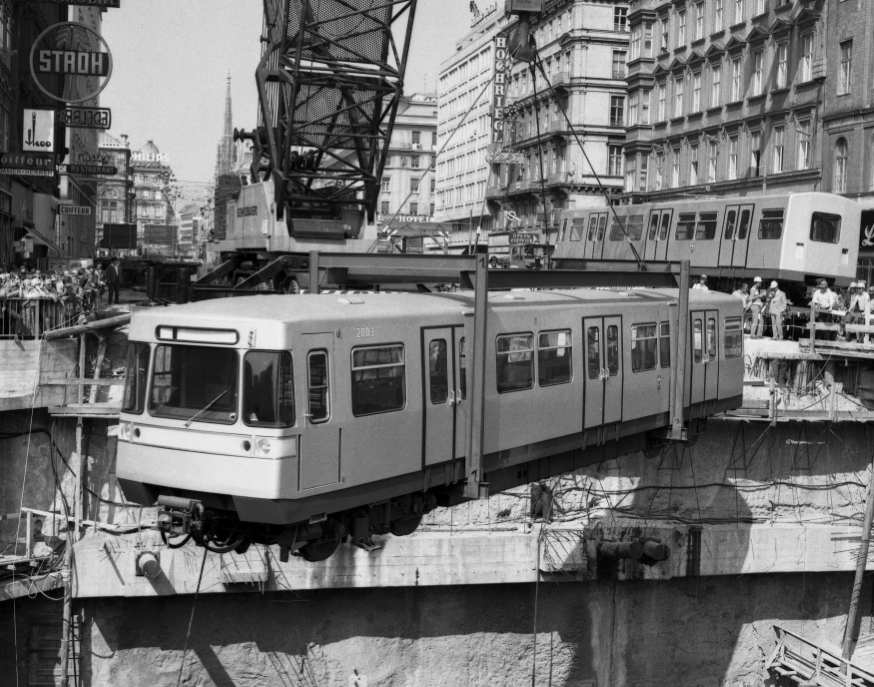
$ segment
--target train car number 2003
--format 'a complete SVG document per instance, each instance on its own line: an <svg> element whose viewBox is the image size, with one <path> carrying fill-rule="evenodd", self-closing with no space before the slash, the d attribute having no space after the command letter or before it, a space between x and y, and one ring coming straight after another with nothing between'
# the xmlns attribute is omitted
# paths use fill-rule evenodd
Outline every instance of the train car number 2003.
<svg viewBox="0 0 874 687"><path fill-rule="evenodd" d="M376 334L373 327L357 327L356 330L358 338L372 337Z"/></svg>

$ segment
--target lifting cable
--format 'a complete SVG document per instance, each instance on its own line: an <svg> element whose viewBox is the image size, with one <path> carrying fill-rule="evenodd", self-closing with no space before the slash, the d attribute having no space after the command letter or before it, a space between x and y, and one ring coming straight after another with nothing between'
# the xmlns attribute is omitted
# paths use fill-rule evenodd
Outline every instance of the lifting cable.
<svg viewBox="0 0 874 687"><path fill-rule="evenodd" d="M201 586L208 551L205 546L202 559L189 621L182 654L177 681L177 687L181 686L185 662L194 619L197 602Z"/></svg>
<svg viewBox="0 0 874 687"><path fill-rule="evenodd" d="M546 73L539 55L539 51L535 44L534 49L535 60L530 67L533 75L535 65L540 71L555 102L557 107L566 121L569 130L573 136L594 176L601 192L604 196L616 222L622 231L626 241L634 256L640 271L647 271L647 267L634 246L623 221L617 213L608 193L591 161L577 132L573 126L565 109L556 95L555 90ZM536 101L536 89L534 96Z"/></svg>

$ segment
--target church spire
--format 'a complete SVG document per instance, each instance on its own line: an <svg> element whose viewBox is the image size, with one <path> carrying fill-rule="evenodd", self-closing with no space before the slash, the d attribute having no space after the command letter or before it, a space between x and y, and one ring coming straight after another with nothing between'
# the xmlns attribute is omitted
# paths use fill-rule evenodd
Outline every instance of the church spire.
<svg viewBox="0 0 874 687"><path fill-rule="evenodd" d="M233 136L232 102L231 97L231 79L230 72L228 72L227 81L223 133L218 146L218 151L216 167L216 177L224 175L232 174L235 166L236 150L234 145Z"/></svg>

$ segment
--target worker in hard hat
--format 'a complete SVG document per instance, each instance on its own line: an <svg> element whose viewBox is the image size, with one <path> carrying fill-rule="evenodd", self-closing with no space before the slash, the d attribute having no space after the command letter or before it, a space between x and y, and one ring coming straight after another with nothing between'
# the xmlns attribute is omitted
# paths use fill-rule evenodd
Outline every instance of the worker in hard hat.
<svg viewBox="0 0 874 687"><path fill-rule="evenodd" d="M785 292L780 289L777 281L771 281L769 289L769 295L768 312L770 317L772 329L772 338L775 340L783 340L783 316L788 307L788 303Z"/></svg>
<svg viewBox="0 0 874 687"><path fill-rule="evenodd" d="M750 334L751 338L762 338L764 328L763 309L765 300L767 296L767 291L763 288L762 277L756 276L753 281L753 285L750 290L749 301L750 310L752 317L751 331Z"/></svg>
<svg viewBox="0 0 874 687"><path fill-rule="evenodd" d="M697 283L693 285L692 289L696 290L709 291L707 284L707 274L701 274Z"/></svg>

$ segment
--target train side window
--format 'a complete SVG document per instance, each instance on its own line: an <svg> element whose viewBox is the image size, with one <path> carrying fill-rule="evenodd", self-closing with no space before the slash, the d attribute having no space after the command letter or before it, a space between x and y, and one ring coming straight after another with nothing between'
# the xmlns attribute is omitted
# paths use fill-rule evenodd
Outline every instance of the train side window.
<svg viewBox="0 0 874 687"><path fill-rule="evenodd" d="M562 222L561 233L559 238L559 242L564 242L567 236L567 231L569 222L569 218L565 217Z"/></svg>
<svg viewBox="0 0 874 687"><path fill-rule="evenodd" d="M666 211L662 214L660 234L659 237L659 241L663 241L667 239L670 227L672 216L672 211Z"/></svg>
<svg viewBox="0 0 874 687"><path fill-rule="evenodd" d="M742 321L739 316L734 318L726 318L724 324L724 349L726 358L737 357L741 356L743 352L743 336Z"/></svg>
<svg viewBox="0 0 874 687"><path fill-rule="evenodd" d="M430 388L430 399L431 403L436 405L445 403L448 397L448 379L447 350L446 341L442 339L431 340L429 347L429 366Z"/></svg>
<svg viewBox="0 0 874 687"><path fill-rule="evenodd" d="M463 336L459 341L459 366L460 384L461 398L462 400L466 399L466 385L467 369L466 358L465 339Z"/></svg>
<svg viewBox="0 0 874 687"><path fill-rule="evenodd" d="M570 330L539 332L538 341L538 382L541 387L571 382L572 374L572 342Z"/></svg>
<svg viewBox="0 0 874 687"><path fill-rule="evenodd" d="M737 240L746 240L751 220L751 211L748 209L744 209L741 213L737 231Z"/></svg>
<svg viewBox="0 0 874 687"><path fill-rule="evenodd" d="M326 351L321 351L311 351L307 356L308 378L308 391L309 417L311 422L315 423L328 421L330 413L328 357Z"/></svg>
<svg viewBox="0 0 874 687"><path fill-rule="evenodd" d="M631 359L632 373L657 369L657 355L658 343L656 323L634 324L631 329Z"/></svg>
<svg viewBox="0 0 874 687"><path fill-rule="evenodd" d="M243 420L246 425L261 427L292 427L295 423L294 390L292 355L286 351L250 351L244 356L243 379ZM309 396L312 400L312 390Z"/></svg>
<svg viewBox="0 0 874 687"><path fill-rule="evenodd" d="M841 220L841 216L836 214L817 212L813 212L811 223L810 240L815 241L829 243L838 243L840 238Z"/></svg>
<svg viewBox="0 0 874 687"><path fill-rule="evenodd" d="M650 217L650 225L648 233L648 240L651 241L655 240L658 232L659 222L660 215L655 210Z"/></svg>
<svg viewBox="0 0 874 687"><path fill-rule="evenodd" d="M670 368L671 362L671 354L670 325L668 322L661 322L659 328L659 350L660 368Z"/></svg>
<svg viewBox="0 0 874 687"><path fill-rule="evenodd" d="M122 408L122 412L140 414L144 411L148 378L148 370L150 354L150 347L147 343L129 342L128 347L125 368L126 374Z"/></svg>
<svg viewBox="0 0 874 687"><path fill-rule="evenodd" d="M696 224L696 213L679 213L675 237L678 240L690 240L694 237Z"/></svg>
<svg viewBox="0 0 874 687"><path fill-rule="evenodd" d="M601 214L598 219L598 230L596 240L599 241L603 241L605 233L607 220L607 214Z"/></svg>
<svg viewBox="0 0 874 687"><path fill-rule="evenodd" d="M627 234L628 239L634 241L640 240L643 232L643 215L632 215L624 217L618 216L614 217L611 227L609 238L610 241L615 241L624 240Z"/></svg>
<svg viewBox="0 0 874 687"><path fill-rule="evenodd" d="M606 347L607 369L609 376L616 376L619 372L619 330L617 325L611 325L607 327L606 342Z"/></svg>
<svg viewBox="0 0 874 687"><path fill-rule="evenodd" d="M713 318L708 318L706 334L707 338L707 354L709 359L712 360L716 359L717 355L716 330L716 320Z"/></svg>
<svg viewBox="0 0 874 687"><path fill-rule="evenodd" d="M782 234L784 219L784 209L767 209L762 211L758 232L758 238L765 240L777 240L781 238Z"/></svg>
<svg viewBox="0 0 874 687"><path fill-rule="evenodd" d="M600 331L597 327L589 327L587 334L587 366L589 379L597 379L601 373Z"/></svg>
<svg viewBox="0 0 874 687"><path fill-rule="evenodd" d="M724 235L724 240L730 240L734 238L734 234L736 222L736 216L737 214L735 210L730 210L726 213Z"/></svg>
<svg viewBox="0 0 874 687"><path fill-rule="evenodd" d="M592 215L590 218L588 230L587 241L592 243L596 239L598 219L598 215Z"/></svg>
<svg viewBox="0 0 874 687"><path fill-rule="evenodd" d="M715 238L717 223L717 212L701 212L699 214L695 236L696 240L711 240Z"/></svg>
<svg viewBox="0 0 874 687"><path fill-rule="evenodd" d="M405 361L403 344L396 344L358 348L352 349L352 408L354 416L361 416L400 410L405 407Z"/></svg>
<svg viewBox="0 0 874 687"><path fill-rule="evenodd" d="M571 220L570 241L578 242L582 239L585 228L585 217L576 217Z"/></svg>
<svg viewBox="0 0 874 687"><path fill-rule="evenodd" d="M702 319L695 319L693 326L693 360L696 364L702 362L703 356L703 342Z"/></svg>
<svg viewBox="0 0 874 687"><path fill-rule="evenodd" d="M533 388L534 370L534 338L532 333L520 333L516 334L498 335L496 342L496 361L497 389L499 393Z"/></svg>

